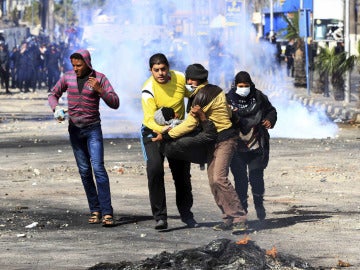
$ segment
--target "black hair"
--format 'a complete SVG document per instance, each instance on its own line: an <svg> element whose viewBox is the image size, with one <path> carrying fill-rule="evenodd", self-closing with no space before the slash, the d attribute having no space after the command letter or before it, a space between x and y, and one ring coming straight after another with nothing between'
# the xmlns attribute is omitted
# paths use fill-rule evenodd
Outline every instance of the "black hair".
<svg viewBox="0 0 360 270"><path fill-rule="evenodd" d="M149 60L149 65L151 70L152 68L155 64L164 64L168 67L169 67L169 63L168 60L165 55L161 53L157 53L157 54L152 55Z"/></svg>
<svg viewBox="0 0 360 270"><path fill-rule="evenodd" d="M163 116L166 122L167 121L168 121L175 118L175 114L174 110L170 107L162 107L161 109Z"/></svg>
<svg viewBox="0 0 360 270"><path fill-rule="evenodd" d="M71 53L70 59L73 59L84 60L82 55L79 53L73 53L72 55Z"/></svg>
<svg viewBox="0 0 360 270"><path fill-rule="evenodd" d="M198 81L199 84L202 84L206 82L208 78L208 70L206 70L204 66L198 63L194 63L196 64L189 65L186 69L185 72L186 82L188 79L192 79Z"/></svg>

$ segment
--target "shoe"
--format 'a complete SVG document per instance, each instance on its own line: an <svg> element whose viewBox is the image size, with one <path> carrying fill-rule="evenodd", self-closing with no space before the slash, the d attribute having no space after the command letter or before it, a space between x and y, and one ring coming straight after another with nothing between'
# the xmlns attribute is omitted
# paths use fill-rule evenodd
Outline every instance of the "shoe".
<svg viewBox="0 0 360 270"><path fill-rule="evenodd" d="M222 224L215 225L213 228L213 230L218 231L225 231L232 230L233 225L232 224L220 223Z"/></svg>
<svg viewBox="0 0 360 270"><path fill-rule="evenodd" d="M90 215L89 220L88 218L88 223L91 224L98 224L100 223L100 219L101 215L99 212L92 212Z"/></svg>
<svg viewBox="0 0 360 270"><path fill-rule="evenodd" d="M187 220L183 223L186 223L187 227L190 228L195 228L199 227L199 225L195 220L194 218L191 218Z"/></svg>
<svg viewBox="0 0 360 270"><path fill-rule="evenodd" d="M232 226L232 232L235 233L239 232L246 231L248 228L245 222L236 222L238 223L233 223Z"/></svg>
<svg viewBox="0 0 360 270"><path fill-rule="evenodd" d="M102 218L102 226L105 227L111 227L115 226L115 222L113 216L109 215L104 215Z"/></svg>
<svg viewBox="0 0 360 270"><path fill-rule="evenodd" d="M260 206L256 206L255 208L257 216L259 220L264 220L266 216L266 212L264 206L262 205Z"/></svg>
<svg viewBox="0 0 360 270"><path fill-rule="evenodd" d="M156 222L155 228L156 230L160 230L167 229L168 228L168 224L166 220L159 220L157 221Z"/></svg>

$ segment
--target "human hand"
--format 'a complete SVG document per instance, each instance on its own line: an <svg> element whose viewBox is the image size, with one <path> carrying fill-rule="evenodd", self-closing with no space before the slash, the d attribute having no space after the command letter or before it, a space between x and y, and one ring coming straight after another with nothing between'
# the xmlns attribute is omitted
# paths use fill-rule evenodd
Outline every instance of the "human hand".
<svg viewBox="0 0 360 270"><path fill-rule="evenodd" d="M87 82L90 88L92 89L96 92L100 94L101 94L102 90L102 89L99 82L98 81L95 77L89 77L88 81Z"/></svg>
<svg viewBox="0 0 360 270"><path fill-rule="evenodd" d="M230 105L228 105L232 112L233 111L235 112L238 111L238 108L234 106Z"/></svg>
<svg viewBox="0 0 360 270"><path fill-rule="evenodd" d="M57 106L55 107L54 118L59 122L63 122L65 120L65 116L66 110L63 108L59 106Z"/></svg>
<svg viewBox="0 0 360 270"><path fill-rule="evenodd" d="M162 132L161 133L169 132L168 131L172 128L168 125L167 125L162 128Z"/></svg>
<svg viewBox="0 0 360 270"><path fill-rule="evenodd" d="M157 134L157 136L150 139L154 142L161 141L162 141L163 137L162 138L162 133L160 133L156 131L153 132Z"/></svg>
<svg viewBox="0 0 360 270"><path fill-rule="evenodd" d="M203 121L207 120L206 117L205 113L204 112L199 105L196 105L191 108L190 113L192 116L197 118L201 121Z"/></svg>
<svg viewBox="0 0 360 270"><path fill-rule="evenodd" d="M272 127L271 122L269 120L265 119L262 121L262 125L267 129L271 129Z"/></svg>

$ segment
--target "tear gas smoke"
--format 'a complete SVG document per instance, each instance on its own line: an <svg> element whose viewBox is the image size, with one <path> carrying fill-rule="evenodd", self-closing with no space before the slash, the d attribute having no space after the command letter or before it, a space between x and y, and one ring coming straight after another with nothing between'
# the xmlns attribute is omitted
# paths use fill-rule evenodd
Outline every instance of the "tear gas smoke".
<svg viewBox="0 0 360 270"><path fill-rule="evenodd" d="M187 65L197 62L202 64L209 69L209 82L220 85L227 92L236 73L242 70L248 71L252 77L256 87L267 94L278 112L278 122L275 128L271 131L272 137L313 138L334 137L337 131L337 126L328 120L324 112L320 110L309 111L296 101L290 101L283 97L271 86L283 81L285 71L273 71L275 48L266 40L258 40L254 29L249 20L242 19L238 26L227 27L220 23L225 17L219 12L213 11L209 14L216 14L210 21L211 26L206 29L207 35L197 36L190 21L200 14L194 14L194 10L190 0L174 3L170 1L160 7L155 0L150 1L132 1L131 4L123 5L111 1L102 11L92 11L92 22L83 22L84 32L84 43L91 52L94 67L108 76L120 97L121 102L120 109L115 111L102 108L101 112L103 125L111 125L112 128L123 125L137 137L140 129L142 119L141 100L141 86L150 74L148 60L151 55L158 52L164 53L169 59L172 68L184 72ZM189 18L185 18L181 25L184 29L184 35L178 37L176 30L169 21L169 14L173 14L174 10L187 14ZM209 56L214 45L218 46L222 53L222 57L213 61ZM105 136L116 137L127 136L121 133L106 135L108 129L104 128ZM267 81L268 87L262 83ZM289 88L283 91L291 91Z"/></svg>

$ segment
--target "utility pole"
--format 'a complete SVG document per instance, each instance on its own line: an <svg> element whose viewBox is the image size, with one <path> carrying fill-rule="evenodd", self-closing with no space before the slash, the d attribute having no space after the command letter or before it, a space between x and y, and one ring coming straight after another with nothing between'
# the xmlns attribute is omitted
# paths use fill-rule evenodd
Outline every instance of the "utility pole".
<svg viewBox="0 0 360 270"><path fill-rule="evenodd" d="M270 26L269 41L274 34L274 29L273 22L274 18L273 11L273 0L270 0Z"/></svg>
<svg viewBox="0 0 360 270"><path fill-rule="evenodd" d="M41 8L40 16L41 22L41 26L43 31L46 33L48 26L47 20L48 12L48 0L41 0L40 4Z"/></svg>
<svg viewBox="0 0 360 270"><path fill-rule="evenodd" d="M55 26L54 13L54 0L47 0L49 1L48 6L48 26L50 41L53 42L54 42L55 38L54 33Z"/></svg>
<svg viewBox="0 0 360 270"><path fill-rule="evenodd" d="M349 14L350 10L350 0L345 0L345 19L344 23L345 27L344 40L344 49L347 55L347 58L350 54L350 18ZM350 103L351 99L351 72L347 71L345 75L345 85L344 83L345 89L344 88L345 93L345 102Z"/></svg>
<svg viewBox="0 0 360 270"><path fill-rule="evenodd" d="M299 27L299 35L304 39L305 57L305 64L306 78L307 90L307 94L310 95L310 91L309 66L309 61L308 44L307 40L310 35L309 22L310 18L309 17L309 10L304 9L303 6L303 1L301 0L300 2L300 6Z"/></svg>

